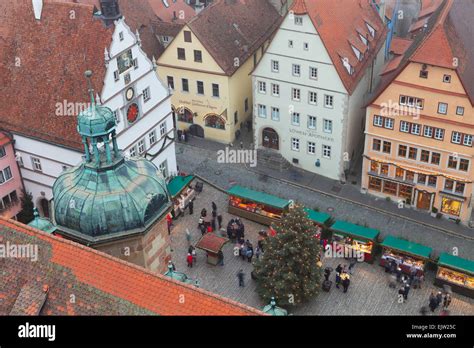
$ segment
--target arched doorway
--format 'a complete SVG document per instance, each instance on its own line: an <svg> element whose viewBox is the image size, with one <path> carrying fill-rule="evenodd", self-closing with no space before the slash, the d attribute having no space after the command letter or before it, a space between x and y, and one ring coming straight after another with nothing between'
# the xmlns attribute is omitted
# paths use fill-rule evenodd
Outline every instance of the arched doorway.
<svg viewBox="0 0 474 348"><path fill-rule="evenodd" d="M42 198L41 200L40 198L39 205L40 209L43 216L44 217L49 219L50 217L49 206L49 202L46 198Z"/></svg>
<svg viewBox="0 0 474 348"><path fill-rule="evenodd" d="M279 137L277 133L274 129L270 128L265 128L262 132L262 145L267 148L278 150L279 150Z"/></svg>
<svg viewBox="0 0 474 348"><path fill-rule="evenodd" d="M225 130L225 126L226 122L224 118L216 114L211 114L206 116L205 116L204 120L205 124L206 127L223 130Z"/></svg>
<svg viewBox="0 0 474 348"><path fill-rule="evenodd" d="M191 135L196 136L202 138L204 138L204 130L201 126L194 124L190 126L189 131Z"/></svg>

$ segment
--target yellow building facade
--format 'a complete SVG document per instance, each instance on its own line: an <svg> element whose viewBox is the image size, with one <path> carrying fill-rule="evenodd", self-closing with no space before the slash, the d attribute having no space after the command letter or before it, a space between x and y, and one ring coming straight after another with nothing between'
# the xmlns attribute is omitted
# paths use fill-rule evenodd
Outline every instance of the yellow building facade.
<svg viewBox="0 0 474 348"><path fill-rule="evenodd" d="M223 143L230 143L235 141L246 121L250 120L253 108L251 72L261 58L265 49L268 45L268 41L262 44L247 60L242 62L237 57L233 63L239 68L229 76L220 66L188 26L185 26L157 61L157 71L161 79L166 82L172 91L172 103L175 116L177 129L189 131L190 134Z"/></svg>
<svg viewBox="0 0 474 348"><path fill-rule="evenodd" d="M408 204L416 209L436 213L441 216L466 223L470 221L472 206L473 157L474 111L471 102L455 69L451 69L418 63L410 62L400 73L367 108L365 149L363 163L362 190L381 197L389 197L398 202L401 208Z"/></svg>

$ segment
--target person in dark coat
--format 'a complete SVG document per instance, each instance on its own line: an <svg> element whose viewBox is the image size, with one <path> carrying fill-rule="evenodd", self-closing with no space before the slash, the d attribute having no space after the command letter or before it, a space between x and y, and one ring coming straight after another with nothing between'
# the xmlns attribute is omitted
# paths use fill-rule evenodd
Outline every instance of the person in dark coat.
<svg viewBox="0 0 474 348"><path fill-rule="evenodd" d="M341 281L341 278L342 266L340 263L336 268L336 279L335 284L336 282L336 288L339 288L339 285Z"/></svg>
<svg viewBox="0 0 474 348"><path fill-rule="evenodd" d="M212 210L213 212L217 211L217 206L213 201L211 205L212 205Z"/></svg>
<svg viewBox="0 0 474 348"><path fill-rule="evenodd" d="M441 305L443 300L443 295L441 291L439 291L436 296L437 306L437 307Z"/></svg>
<svg viewBox="0 0 474 348"><path fill-rule="evenodd" d="M205 225L206 224L201 224L200 227L201 234L204 235L206 233L207 229Z"/></svg>
<svg viewBox="0 0 474 348"><path fill-rule="evenodd" d="M264 244L263 240L258 240L257 244L259 249L260 249L262 253L264 252L264 248L263 244Z"/></svg>
<svg viewBox="0 0 474 348"><path fill-rule="evenodd" d="M450 294L449 293L445 293L447 294L444 296L443 304L443 308L446 310L449 306L451 302L452 298Z"/></svg>
<svg viewBox="0 0 474 348"><path fill-rule="evenodd" d="M217 217L218 224L218 228L221 229L222 227L222 223L223 219L222 215L219 214Z"/></svg>
<svg viewBox="0 0 474 348"><path fill-rule="evenodd" d="M224 266L224 255L222 251L223 250L219 250L218 255L218 265L223 266Z"/></svg>
<svg viewBox="0 0 474 348"><path fill-rule="evenodd" d="M408 295L410 289L410 285L407 283L406 285L405 283L403 296L406 302Z"/></svg>
<svg viewBox="0 0 474 348"><path fill-rule="evenodd" d="M437 299L433 292L431 292L429 299L429 307L433 313L438 306L438 304Z"/></svg>
<svg viewBox="0 0 474 348"><path fill-rule="evenodd" d="M253 248L253 247L251 244L247 246L247 250L246 255L248 262L250 263L252 262L252 258L254 253Z"/></svg>
<svg viewBox="0 0 474 348"><path fill-rule="evenodd" d="M239 283L239 287L243 287L245 286L244 281L244 277L245 275L242 269L241 268L237 274L237 276Z"/></svg>
<svg viewBox="0 0 474 348"><path fill-rule="evenodd" d="M346 277L343 279L342 284L344 291L342 292L346 293L350 284L350 278L347 274Z"/></svg>
<svg viewBox="0 0 474 348"><path fill-rule="evenodd" d="M207 211L204 207L201 211L201 217L203 217L203 218L207 216Z"/></svg>
<svg viewBox="0 0 474 348"><path fill-rule="evenodd" d="M328 268L325 268L324 272L324 276L326 281L329 281L329 277L331 273L331 272L330 268L326 267Z"/></svg>
<svg viewBox="0 0 474 348"><path fill-rule="evenodd" d="M189 214L192 215L193 215L193 207L194 205L192 200L191 200L188 205L189 210Z"/></svg>

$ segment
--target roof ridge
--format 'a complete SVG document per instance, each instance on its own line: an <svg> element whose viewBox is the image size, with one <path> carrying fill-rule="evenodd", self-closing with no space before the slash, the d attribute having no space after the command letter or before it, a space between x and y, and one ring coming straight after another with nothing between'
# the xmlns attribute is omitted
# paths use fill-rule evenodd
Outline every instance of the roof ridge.
<svg viewBox="0 0 474 348"><path fill-rule="evenodd" d="M221 302L234 305L244 310L255 314L256 315L263 315L263 312L257 309L230 299L224 297L201 288L197 288L196 286L184 283L154 272L124 260L115 257L97 250L64 238L60 238L42 231L23 224L15 220L5 218L0 216L0 226L14 226L16 231L20 232L24 232L31 236L37 236L41 239L61 244L65 244L82 250L89 253L109 260L120 264L126 267L153 277L165 282L172 283L179 287L185 288L189 291L202 294L213 298ZM100 289L105 292L107 291Z"/></svg>

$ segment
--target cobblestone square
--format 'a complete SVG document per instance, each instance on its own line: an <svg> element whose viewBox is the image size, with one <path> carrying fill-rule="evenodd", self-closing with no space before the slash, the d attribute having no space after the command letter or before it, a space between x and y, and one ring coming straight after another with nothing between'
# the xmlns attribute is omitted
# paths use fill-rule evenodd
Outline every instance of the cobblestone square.
<svg viewBox="0 0 474 348"><path fill-rule="evenodd" d="M172 250L172 259L178 271L183 272L193 279L198 279L202 288L231 299L251 306L260 309L267 304L262 302L255 290L257 284L250 277L250 273L253 269L252 264L233 255L234 245L230 242L223 247L224 258L224 266L214 266L207 263L205 252L197 248L197 262L192 269L186 266L186 257L189 244L186 238L186 228L190 230L192 237L191 242L194 246L201 236L197 226L201 209L206 208L208 212L212 211L211 202L215 202L218 208L218 213L223 215L223 228L233 216L227 213L227 195L205 182L203 192L198 195L194 203L194 214L190 215L187 209L184 216L175 220L171 232ZM304 305L289 309L290 313L296 315L418 315L421 307L427 305L430 292L440 290L433 285L434 272L429 270L426 274L426 279L421 289L410 289L407 303L398 303L398 288L393 289L388 287L388 276L375 260L374 264L360 263L355 266L349 289L346 294L333 286L329 293L321 292L315 299ZM450 309L452 315L474 315L474 300L454 293ZM256 246L258 231L267 227L241 218L245 225L245 238L250 240ZM328 265L334 268L338 263L349 264L345 259L323 259L324 267ZM237 273L242 268L246 275L244 288L238 286ZM330 277L334 284L334 272ZM434 314L438 315L440 310L438 308Z"/></svg>

